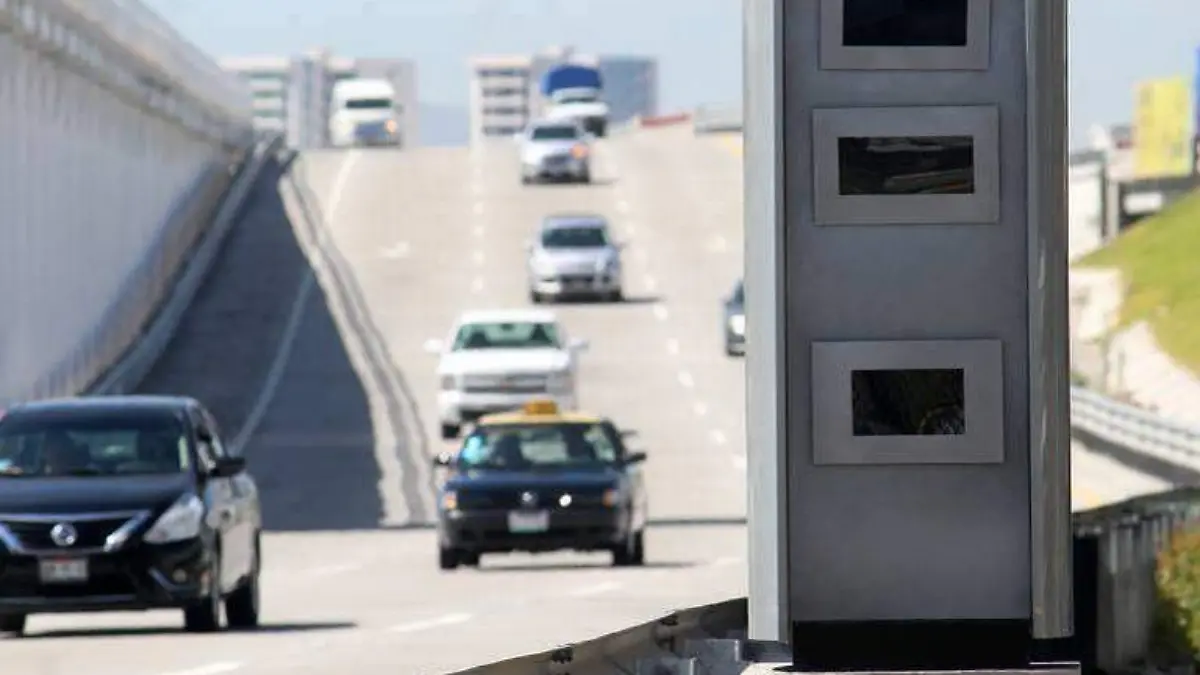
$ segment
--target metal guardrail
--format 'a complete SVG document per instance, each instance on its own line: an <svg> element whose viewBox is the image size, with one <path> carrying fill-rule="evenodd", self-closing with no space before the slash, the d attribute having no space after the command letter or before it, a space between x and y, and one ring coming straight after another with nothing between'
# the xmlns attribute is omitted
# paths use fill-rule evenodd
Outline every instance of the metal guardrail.
<svg viewBox="0 0 1200 675"><path fill-rule="evenodd" d="M743 108L739 105L725 105L719 106L707 105L698 107L692 112L693 129L696 134L739 132L743 129Z"/></svg>
<svg viewBox="0 0 1200 675"><path fill-rule="evenodd" d="M592 640L456 672L451 675L609 675L613 673L647 673L640 664L669 663L688 656L695 641L707 638L724 638L731 632L743 631L747 622L747 602L745 597L678 611L648 622Z"/></svg>
<svg viewBox="0 0 1200 675"><path fill-rule="evenodd" d="M1128 450L1174 464L1200 471L1200 428L1184 423L1168 419L1162 415L1120 402L1081 387L1073 387L1071 391L1071 412L1073 428Z"/></svg>

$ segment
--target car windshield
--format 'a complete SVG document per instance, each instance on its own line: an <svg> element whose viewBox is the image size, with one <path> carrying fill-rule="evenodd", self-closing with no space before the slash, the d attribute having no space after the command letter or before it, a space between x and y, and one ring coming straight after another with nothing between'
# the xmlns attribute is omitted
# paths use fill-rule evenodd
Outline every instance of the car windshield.
<svg viewBox="0 0 1200 675"><path fill-rule="evenodd" d="M598 469L613 465L619 459L619 449L612 429L601 423L564 423L550 424L478 426L465 440L455 459L459 468L465 470L530 471L549 470Z"/></svg>
<svg viewBox="0 0 1200 675"><path fill-rule="evenodd" d="M547 249L570 248L605 248L610 244L606 229L602 226L594 225L573 227L551 227L544 230L541 239L542 247Z"/></svg>
<svg viewBox="0 0 1200 675"><path fill-rule="evenodd" d="M22 415L16 414L0 422L0 477L100 476L177 474L188 470L192 464L183 424L170 416L97 415Z"/></svg>
<svg viewBox="0 0 1200 675"><path fill-rule="evenodd" d="M344 109L349 110L384 110L389 109L393 106L391 99L385 98L365 98L363 99L353 99L347 100L344 104Z"/></svg>
<svg viewBox="0 0 1200 675"><path fill-rule="evenodd" d="M471 323L462 326L458 331L452 347L452 351L494 349L558 348L560 344L557 327L553 323L537 322L489 322L485 323Z"/></svg>
<svg viewBox="0 0 1200 675"><path fill-rule="evenodd" d="M540 126L533 129L531 135L531 139L536 141L553 140L573 140L579 138L579 132L577 128L572 126Z"/></svg>
<svg viewBox="0 0 1200 675"><path fill-rule="evenodd" d="M597 101L597 96L592 93L571 93L561 95L556 99L560 103L589 103Z"/></svg>

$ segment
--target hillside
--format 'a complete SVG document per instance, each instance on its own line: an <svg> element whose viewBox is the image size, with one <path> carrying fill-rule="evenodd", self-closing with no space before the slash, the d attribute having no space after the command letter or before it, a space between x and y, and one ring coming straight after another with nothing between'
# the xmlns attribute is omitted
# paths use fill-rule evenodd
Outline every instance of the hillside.
<svg viewBox="0 0 1200 675"><path fill-rule="evenodd" d="M1118 268L1128 289L1122 307L1121 322L1124 327L1144 320L1150 325L1160 346L1175 359L1195 372L1200 372L1200 192L1195 192L1156 215L1139 223L1107 247L1091 254L1076 263L1077 267Z"/></svg>

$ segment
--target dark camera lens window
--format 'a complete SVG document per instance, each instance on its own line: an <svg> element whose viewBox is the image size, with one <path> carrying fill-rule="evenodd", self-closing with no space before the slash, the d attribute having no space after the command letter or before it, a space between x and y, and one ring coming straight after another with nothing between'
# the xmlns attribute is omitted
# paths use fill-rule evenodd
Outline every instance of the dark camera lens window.
<svg viewBox="0 0 1200 675"><path fill-rule="evenodd" d="M967 45L968 0L844 0L843 45L849 47L962 47Z"/></svg>
<svg viewBox="0 0 1200 675"><path fill-rule="evenodd" d="M919 136L915 137L844 137L838 139L839 193L843 195L917 195L922 194L945 195L973 194L975 190L974 167L974 139L970 136Z"/></svg>
<svg viewBox="0 0 1200 675"><path fill-rule="evenodd" d="M964 373L962 369L925 369L921 370L856 370L852 372L853 431L855 436L907 436L962 435L966 432Z"/></svg>

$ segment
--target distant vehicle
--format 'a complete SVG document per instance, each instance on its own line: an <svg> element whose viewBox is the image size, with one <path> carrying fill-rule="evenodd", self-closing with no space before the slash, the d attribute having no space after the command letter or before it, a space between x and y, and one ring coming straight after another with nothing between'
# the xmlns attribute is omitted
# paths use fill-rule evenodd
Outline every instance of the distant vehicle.
<svg viewBox="0 0 1200 675"><path fill-rule="evenodd" d="M744 299L744 282L739 279L728 297L723 300L723 323L724 345L726 354L730 356L745 355L745 322Z"/></svg>
<svg viewBox="0 0 1200 675"><path fill-rule="evenodd" d="M598 68L586 65L567 63L552 68L543 75L541 91L546 103L545 116L550 119L577 121L589 132L598 137L604 137L608 131L609 107L602 99L603 91L603 82Z"/></svg>
<svg viewBox="0 0 1200 675"><path fill-rule="evenodd" d="M427 351L440 355L437 373L440 383L438 399L442 438L457 438L463 425L489 413L515 409L531 400L548 398L564 409L574 409L576 405L577 354L587 349L587 341L567 338L565 330L552 311L543 309L467 311L457 320L446 341L430 340L425 344Z"/></svg>
<svg viewBox="0 0 1200 675"><path fill-rule="evenodd" d="M571 296L595 297L613 301L623 300L621 257L622 245L613 241L608 225L603 217L596 215L549 215L543 220L536 238L527 245L527 270L530 300L534 303Z"/></svg>
<svg viewBox="0 0 1200 675"><path fill-rule="evenodd" d="M397 146L403 145L396 91L391 82L383 79L354 78L340 81L333 85L329 126L330 141L336 147L374 146L378 145Z"/></svg>
<svg viewBox="0 0 1200 675"><path fill-rule="evenodd" d="M540 120L531 123L520 138L521 175L523 185L547 179L587 183L591 181L590 160L591 156L590 137L579 124L569 121Z"/></svg>
<svg viewBox="0 0 1200 675"><path fill-rule="evenodd" d="M647 455L626 449L623 436L610 419L588 414L560 412L552 401L529 402L522 411L480 418L456 453L439 454L433 462L452 471L439 490L438 520L439 568L450 571L461 565L478 566L482 554L521 551L537 553L564 550L611 552L614 566L639 566L645 563L644 533L647 521L648 498L641 466Z"/></svg>
<svg viewBox="0 0 1200 675"><path fill-rule="evenodd" d="M188 631L212 631L220 629L222 604L229 627L248 628L259 625L262 517L257 485L245 467L245 459L228 454L212 414L193 399L159 396L103 396L32 402L9 408L0 421L0 625L0 632L22 634L30 614L180 608Z"/></svg>

